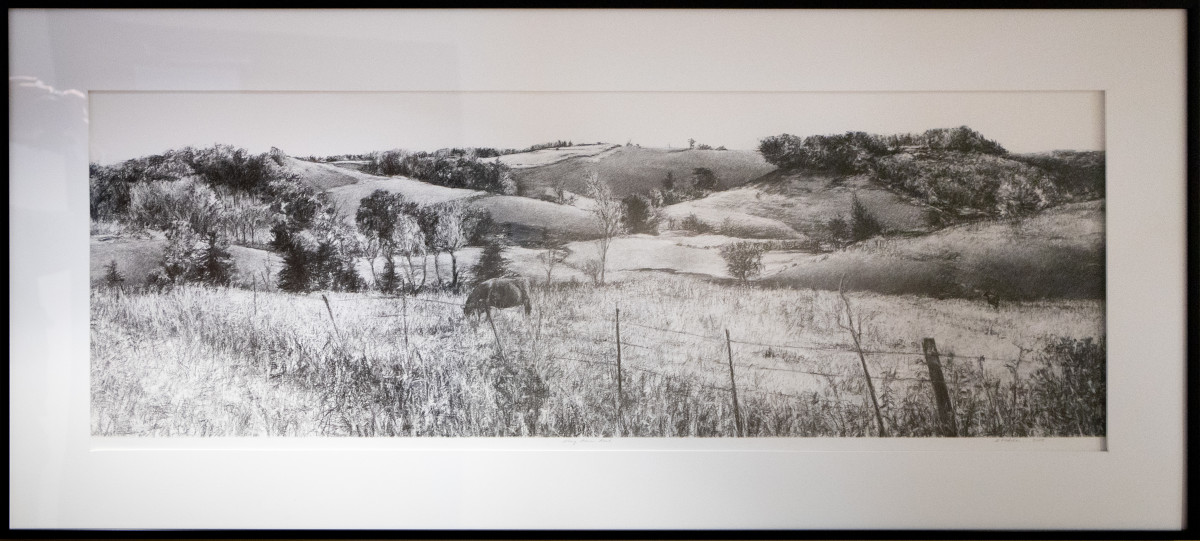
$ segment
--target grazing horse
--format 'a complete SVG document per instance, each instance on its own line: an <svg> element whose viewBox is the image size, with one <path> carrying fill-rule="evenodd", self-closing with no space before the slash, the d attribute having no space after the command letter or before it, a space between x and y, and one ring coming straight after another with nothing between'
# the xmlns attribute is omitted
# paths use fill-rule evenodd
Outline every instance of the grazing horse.
<svg viewBox="0 0 1200 541"><path fill-rule="evenodd" d="M468 296L464 308L464 315L470 316L476 313L487 313L489 307L501 309L519 306L524 306L527 316L531 311L531 303L529 291L529 281L525 278L494 278L483 282L474 288Z"/></svg>

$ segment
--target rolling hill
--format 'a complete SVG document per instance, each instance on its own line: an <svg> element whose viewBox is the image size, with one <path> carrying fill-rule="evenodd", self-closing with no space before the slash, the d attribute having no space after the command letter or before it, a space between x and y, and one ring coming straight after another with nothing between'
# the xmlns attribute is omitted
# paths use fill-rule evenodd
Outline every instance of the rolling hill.
<svg viewBox="0 0 1200 541"><path fill-rule="evenodd" d="M594 144L583 144L553 148L542 149L534 151L503 155L495 158L491 158L490 161L497 161L515 169L523 169L550 165L574 158L598 158L603 155L622 147L616 144L596 143Z"/></svg>
<svg viewBox="0 0 1200 541"><path fill-rule="evenodd" d="M755 151L741 150L701 150L644 148L633 146L616 147L591 155L575 156L515 169L513 173L525 195L538 196L561 180L566 190L583 194L587 172L594 170L609 183L617 197L646 192L661 187L662 181L670 171L678 184L690 182L694 168L708 168L714 172L722 186L726 188L740 186L775 169ZM501 157L508 163L532 163L525 155L538 153L525 153Z"/></svg>
<svg viewBox="0 0 1200 541"><path fill-rule="evenodd" d="M664 214L679 221L692 213L700 220L716 229L724 223L731 223L736 227L731 233L748 238L797 238L803 235L818 237L822 235L829 220L839 216L848 217L854 195L888 230L911 232L928 230L922 218L925 205L914 199L897 194L862 176L842 177L817 172L776 170L742 187L710 194L706 197L665 207Z"/></svg>
<svg viewBox="0 0 1200 541"><path fill-rule="evenodd" d="M404 177L384 177L372 175L330 164L308 162L284 156L285 168L302 182L326 191L349 220L353 220L362 199L378 189L401 194L410 201L425 205L454 200L467 201L489 211L496 222L510 227L510 234L522 238L540 235L542 229L571 238L592 238L597 232L589 213L579 206L586 206L589 200L580 197L575 206L558 204L522 197L491 194L481 191L440 186Z"/></svg>
<svg viewBox="0 0 1200 541"><path fill-rule="evenodd" d="M764 283L784 287L836 289L842 276L846 276L848 288L891 294L920 294L942 297L977 296L976 290L989 291L1004 299L1079 298L1103 298L1105 289L1104 258L1104 200L1095 200L1056 207L1016 221L986 220L949 227L923 236L908 238L871 239L837 252L818 255L801 254L781 270L763 278Z"/></svg>

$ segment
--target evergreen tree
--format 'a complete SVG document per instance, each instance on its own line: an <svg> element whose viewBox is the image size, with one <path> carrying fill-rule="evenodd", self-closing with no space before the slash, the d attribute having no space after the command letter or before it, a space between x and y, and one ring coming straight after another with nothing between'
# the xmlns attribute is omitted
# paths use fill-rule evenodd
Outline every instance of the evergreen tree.
<svg viewBox="0 0 1200 541"><path fill-rule="evenodd" d="M120 287L125 280L125 278L119 273L115 259L105 266L106 270L104 282L107 287L113 288Z"/></svg>
<svg viewBox="0 0 1200 541"><path fill-rule="evenodd" d="M487 280L504 276L508 271L508 262L503 256L503 246L496 242L492 241L487 243L484 248L480 258L472 270L473 277L473 284L477 285Z"/></svg>
<svg viewBox="0 0 1200 541"><path fill-rule="evenodd" d="M234 269L234 265L231 255L228 251L228 243L219 238L216 232L212 231L208 233L204 243L200 247L195 270L194 280L200 282L212 285L228 286L231 282Z"/></svg>
<svg viewBox="0 0 1200 541"><path fill-rule="evenodd" d="M852 238L856 241L861 241L882 233L882 226L874 215L868 211L855 194L852 200L850 227Z"/></svg>
<svg viewBox="0 0 1200 541"><path fill-rule="evenodd" d="M624 206L624 220L626 229L632 233L642 233L657 234L657 228L658 222L649 199L642 195L634 194L624 198L622 202Z"/></svg>
<svg viewBox="0 0 1200 541"><path fill-rule="evenodd" d="M306 292L311 290L311 278L309 268L309 253L298 242L291 242L281 250L282 256L282 267L278 274L279 289L290 292Z"/></svg>
<svg viewBox="0 0 1200 541"><path fill-rule="evenodd" d="M675 186L675 180L672 172L668 171L665 178L661 182L663 190L668 191L674 190Z"/></svg>
<svg viewBox="0 0 1200 541"><path fill-rule="evenodd" d="M400 281L400 277L397 272L395 263L392 258L386 258L384 263L383 270L379 277L378 288L382 291L389 294L395 292L399 285Z"/></svg>

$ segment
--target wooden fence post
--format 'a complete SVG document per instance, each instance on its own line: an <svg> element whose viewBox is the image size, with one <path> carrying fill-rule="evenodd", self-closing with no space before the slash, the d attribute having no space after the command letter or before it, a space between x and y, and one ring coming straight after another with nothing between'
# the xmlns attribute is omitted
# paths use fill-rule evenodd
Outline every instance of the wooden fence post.
<svg viewBox="0 0 1200 541"><path fill-rule="evenodd" d="M321 297L324 301L333 327L336 335L337 335L340 341L340 332L337 327L336 322L333 315L330 303L326 295L322 294Z"/></svg>
<svg viewBox="0 0 1200 541"><path fill-rule="evenodd" d="M728 329L725 329L731 384L731 388L736 431L738 437L744 437L745 431L738 401L736 383L732 353L730 334Z"/></svg>
<svg viewBox="0 0 1200 541"><path fill-rule="evenodd" d="M402 301L402 323L404 335L405 347L405 355L407 358L409 345L409 332L407 320L407 292L401 292L400 296Z"/></svg>
<svg viewBox="0 0 1200 541"><path fill-rule="evenodd" d="M924 338L922 344L923 351L930 376L930 381L933 388L936 406L939 419L939 432L942 437L957 437L957 430L955 416L951 403L941 367L939 355L934 338Z"/></svg>
<svg viewBox="0 0 1200 541"><path fill-rule="evenodd" d="M488 322L493 332L496 343L498 354L502 362L506 362L503 351L501 340L499 336L492 317L490 302L489 305L485 307Z"/></svg>
<svg viewBox="0 0 1200 541"><path fill-rule="evenodd" d="M617 370L617 402L616 406L617 416L617 424L618 436L623 436L623 402L622 367L621 363L622 359L620 328L620 311L617 307L615 323L616 328Z"/></svg>

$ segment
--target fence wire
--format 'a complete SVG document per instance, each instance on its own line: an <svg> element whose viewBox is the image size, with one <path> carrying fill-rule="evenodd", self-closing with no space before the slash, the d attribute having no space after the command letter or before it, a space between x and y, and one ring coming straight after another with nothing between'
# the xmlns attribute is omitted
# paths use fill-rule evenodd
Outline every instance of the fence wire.
<svg viewBox="0 0 1200 541"><path fill-rule="evenodd" d="M730 338L728 343L772 349L838 353L847 355L860 353L871 356L908 356L924 358L925 353L920 351L856 349L843 346L805 345L767 342ZM623 326L653 331L662 334L691 337L717 344L726 342L726 338L695 332L626 321L622 321ZM464 303L413 296L391 296L364 296L334 299L329 302L394 301L409 301L459 307L463 307ZM794 368L766 366L737 362L733 366L745 369L793 373L824 377L862 377L862 374L834 373ZM951 352L940 352L939 356L946 360L967 360L1010 364L1024 362L1022 358L1007 358ZM650 346L622 340L620 346L651 351L662 351L664 343L682 347L698 347L698 343L664 338L657 339L655 345ZM554 331L549 332L541 331L540 336L570 340L582 339L593 342L616 345L615 338L574 333L568 336ZM892 375L881 376L873 375L872 380L883 379L897 381L929 382L929 378ZM703 362L696 358L681 363L659 360L673 365L684 366L700 363L724 366L724 362L719 361ZM403 317L403 314L380 314L375 317ZM596 356L601 356L611 353L576 352ZM841 359L834 357L838 361L856 362L856 359ZM643 368L634 369L651 371Z"/></svg>

